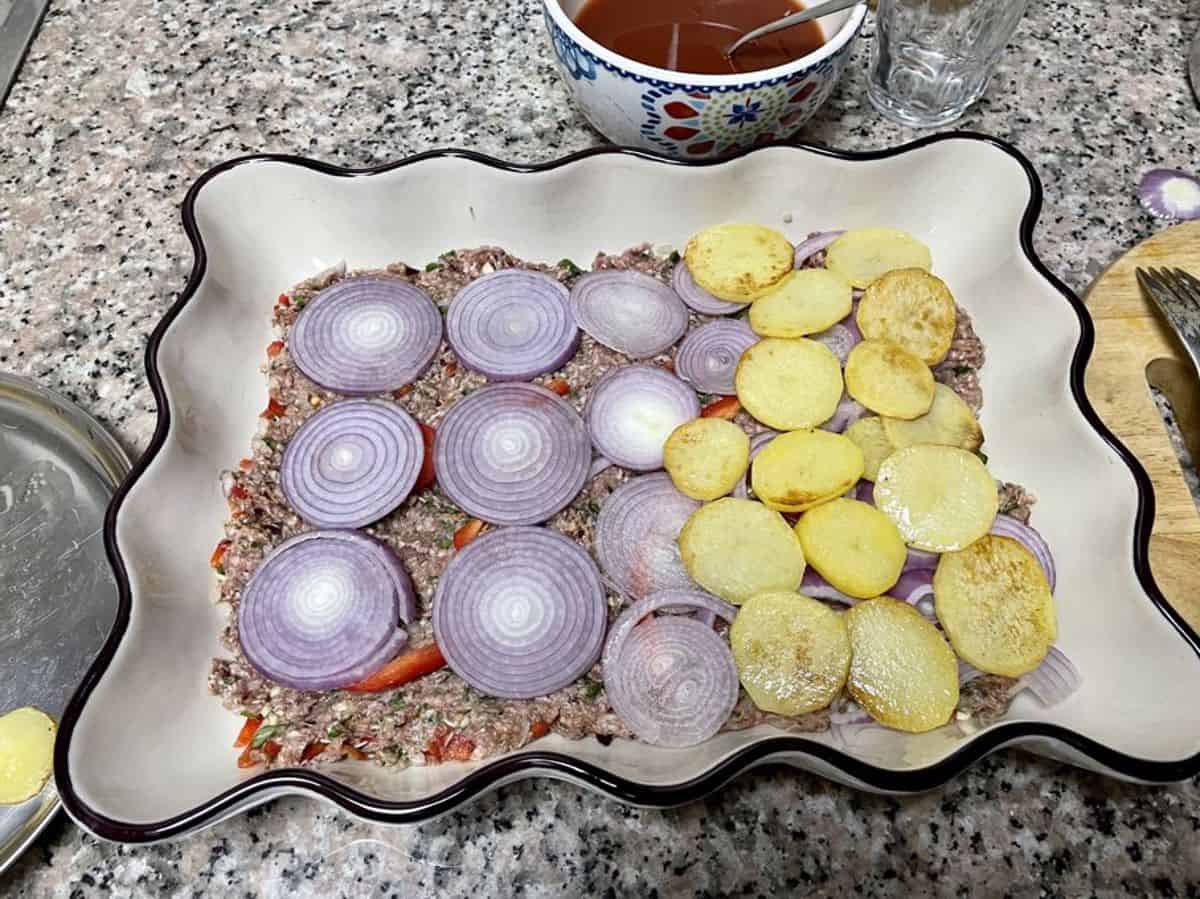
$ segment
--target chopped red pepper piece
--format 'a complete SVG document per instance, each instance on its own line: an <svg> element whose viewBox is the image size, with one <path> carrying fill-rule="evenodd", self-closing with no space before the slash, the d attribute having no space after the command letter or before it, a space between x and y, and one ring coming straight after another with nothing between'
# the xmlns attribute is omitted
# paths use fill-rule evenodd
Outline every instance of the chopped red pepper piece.
<svg viewBox="0 0 1200 899"><path fill-rule="evenodd" d="M542 720L538 719L533 721L530 727L530 736L531 740L538 739L547 735L550 730L549 724Z"/></svg>
<svg viewBox="0 0 1200 899"><path fill-rule="evenodd" d="M239 461L239 469L244 472L249 472L253 470L255 464L253 460L248 458L244 458Z"/></svg>
<svg viewBox="0 0 1200 899"><path fill-rule="evenodd" d="M277 300L277 305L287 307L291 305L290 298L285 294L281 293Z"/></svg>
<svg viewBox="0 0 1200 899"><path fill-rule="evenodd" d="M442 757L447 760L464 761L471 759L475 746L475 742L462 734L454 733L447 742L442 752Z"/></svg>
<svg viewBox="0 0 1200 899"><path fill-rule="evenodd" d="M402 399L413 391L413 384L407 384L392 392L395 399Z"/></svg>
<svg viewBox="0 0 1200 899"><path fill-rule="evenodd" d="M436 433L435 428L422 423L418 423L422 433L425 454L417 480L414 485L414 491L421 491L433 486L436 480L436 475L434 467L433 446Z"/></svg>
<svg viewBox="0 0 1200 899"><path fill-rule="evenodd" d="M439 724L435 729L424 751L426 756L435 763L439 763L443 760L443 756L446 746L446 742L450 735L450 729L445 725Z"/></svg>
<svg viewBox="0 0 1200 899"><path fill-rule="evenodd" d="M567 396L570 392L570 386L565 379L557 378L546 383L546 387L561 397Z"/></svg>
<svg viewBox="0 0 1200 899"><path fill-rule="evenodd" d="M257 766L259 762L251 748L247 746L238 757L237 764L240 769L245 769Z"/></svg>
<svg viewBox="0 0 1200 899"><path fill-rule="evenodd" d="M247 499L249 497L249 493L243 485L239 484L234 484L229 493L229 499L238 501Z"/></svg>
<svg viewBox="0 0 1200 899"><path fill-rule="evenodd" d="M275 340L268 345L266 352L267 358L276 358L282 351L284 347L283 341L279 340Z"/></svg>
<svg viewBox="0 0 1200 899"><path fill-rule="evenodd" d="M310 761L323 753L328 748L328 743L317 741L306 746L301 755L301 761Z"/></svg>
<svg viewBox="0 0 1200 899"><path fill-rule="evenodd" d="M479 535L483 528L485 523L477 518L472 518L467 522L456 530L453 539L453 545L455 550L460 550L473 541Z"/></svg>
<svg viewBox="0 0 1200 899"><path fill-rule="evenodd" d="M351 692L376 692L396 687L444 667L446 663L441 651L436 643L431 643L405 652L371 675L345 689Z"/></svg>
<svg viewBox="0 0 1200 899"><path fill-rule="evenodd" d="M741 411L741 405L736 397L730 396L719 399L705 406L701 411L701 417L707 418L712 417L731 420Z"/></svg>
<svg viewBox="0 0 1200 899"><path fill-rule="evenodd" d="M210 566L215 570L220 570L223 564L224 559L232 541L227 538L218 542L213 552L210 557Z"/></svg>
<svg viewBox="0 0 1200 899"><path fill-rule="evenodd" d="M282 416L286 411L286 407L279 403L274 397L270 397L267 406L260 416L269 420L273 420Z"/></svg>
<svg viewBox="0 0 1200 899"><path fill-rule="evenodd" d="M361 750L353 746L347 745L343 746L343 755L345 756L360 761L364 761L368 759L368 755Z"/></svg>
<svg viewBox="0 0 1200 899"><path fill-rule="evenodd" d="M669 372L674 373L675 371L675 365L674 360L668 359L658 363L659 367Z"/></svg>
<svg viewBox="0 0 1200 899"><path fill-rule="evenodd" d="M268 759L272 760L279 754L282 749L282 745L275 741L269 740L264 743L262 749Z"/></svg>
<svg viewBox="0 0 1200 899"><path fill-rule="evenodd" d="M242 726L233 745L234 748L241 748L248 747L262 723L262 718L248 718Z"/></svg>
<svg viewBox="0 0 1200 899"><path fill-rule="evenodd" d="M458 363L455 361L450 361L444 365L444 372L445 376L450 377L454 376L458 370Z"/></svg>

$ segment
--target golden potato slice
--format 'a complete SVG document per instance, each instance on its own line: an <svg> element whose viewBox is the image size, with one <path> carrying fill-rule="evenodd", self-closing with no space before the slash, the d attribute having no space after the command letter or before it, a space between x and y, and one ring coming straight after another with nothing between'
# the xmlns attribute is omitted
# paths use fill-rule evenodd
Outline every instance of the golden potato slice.
<svg viewBox="0 0 1200 899"><path fill-rule="evenodd" d="M985 672L1014 678L1033 670L1042 662L1057 636L1055 608L1050 588L1042 568L1033 555L1017 541L1006 537L987 535L960 551L942 554L934 576L934 603L937 616L957 653L968 663Z"/></svg>
<svg viewBox="0 0 1200 899"><path fill-rule="evenodd" d="M898 345L889 341L866 339L855 346L848 356L845 371L845 382L848 393L871 411L894 418L913 419L928 413L933 401L935 382L930 368L918 358Z"/></svg>
<svg viewBox="0 0 1200 899"><path fill-rule="evenodd" d="M953 296L942 280L919 267L889 271L871 283L866 289L857 309L856 320L864 338L889 340L901 346L931 366L941 363L949 350L956 328L957 307Z"/></svg>
<svg viewBox="0 0 1200 899"><path fill-rule="evenodd" d="M685 495L698 500L712 500L727 495L745 475L749 464L750 438L741 428L729 421L717 418L699 418L677 427L668 438L664 446L664 466L677 489Z"/></svg>
<svg viewBox="0 0 1200 899"><path fill-rule="evenodd" d="M756 497L770 509L787 512L800 512L842 495L860 479L864 468L863 453L853 442L843 435L822 430L804 430L782 434L772 440L756 455L751 470L751 486Z"/></svg>
<svg viewBox="0 0 1200 899"><path fill-rule="evenodd" d="M756 595L740 608L730 629L730 644L743 687L758 708L771 713L792 716L803 715L826 707L836 698L845 684L851 661L850 642L841 615L817 600L792 592L774 592Z"/></svg>
<svg viewBox="0 0 1200 899"><path fill-rule="evenodd" d="M705 290L722 300L737 303L751 302L764 295L794 268L794 249L785 236L774 230L755 224L730 223L704 229L692 237L685 249L684 260L695 281Z"/></svg>
<svg viewBox="0 0 1200 899"><path fill-rule="evenodd" d="M751 328L758 334L765 337L796 338L823 331L848 316L852 307L852 288L842 277L825 269L801 269L790 273L768 292L750 307L749 320Z"/></svg>
<svg viewBox="0 0 1200 899"><path fill-rule="evenodd" d="M36 708L22 707L0 716L0 805L22 803L38 794L48 780L52 770L53 750L57 726L53 719Z"/></svg>
<svg viewBox="0 0 1200 899"><path fill-rule="evenodd" d="M864 599L882 595L897 582L907 557L907 548L895 524L875 507L857 500L838 498L805 512L795 529L807 562L834 587L850 596Z"/></svg>
<svg viewBox="0 0 1200 899"><path fill-rule="evenodd" d="M880 420L886 437L894 447L900 448L923 443L955 446L971 452L977 451L983 443L983 432L973 411L960 396L947 386L937 382L934 389L934 398L928 413L915 419L909 420L884 417Z"/></svg>
<svg viewBox="0 0 1200 899"><path fill-rule="evenodd" d="M996 482L976 455L956 447L927 444L920 444L894 451L881 465L875 481L874 500L876 507L895 522L906 543L917 548L935 552L946 552L963 549L989 532L998 510L998 495Z"/></svg>
<svg viewBox="0 0 1200 899"><path fill-rule="evenodd" d="M804 574L805 562L799 540L781 515L754 501L727 497L703 506L688 519L678 537L681 557L688 574L706 590L732 603L739 605L758 593L796 589Z"/></svg>
<svg viewBox="0 0 1200 899"><path fill-rule="evenodd" d="M783 431L815 427L827 421L834 413L841 399L843 388L841 365L836 355L823 344L807 339L765 338L743 353L735 373L735 390L739 401L754 418L771 428Z"/></svg>
<svg viewBox="0 0 1200 899"><path fill-rule="evenodd" d="M851 424L845 431L845 436L859 447L864 457L864 472L862 477L870 481L875 482L880 464L895 450L883 426L882 419L878 416L867 416Z"/></svg>
<svg viewBox="0 0 1200 899"><path fill-rule="evenodd" d="M848 683L848 692L875 720L887 726L908 732L921 733L940 727L948 722L959 701L959 677L956 656L936 627L911 606L895 598L884 596L856 604L844 616L851 643L852 659Z"/></svg>
<svg viewBox="0 0 1200 899"><path fill-rule="evenodd" d="M847 231L830 245L827 252L826 267L840 274L855 288L865 288L878 278L891 270L913 268L928 270L932 267L931 255L927 246L905 231L887 228L867 228Z"/></svg>

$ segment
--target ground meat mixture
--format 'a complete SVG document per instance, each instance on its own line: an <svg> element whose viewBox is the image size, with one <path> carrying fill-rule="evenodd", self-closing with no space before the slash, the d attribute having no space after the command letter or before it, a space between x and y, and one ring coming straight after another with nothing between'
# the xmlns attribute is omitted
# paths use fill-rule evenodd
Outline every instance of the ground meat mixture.
<svg viewBox="0 0 1200 899"><path fill-rule="evenodd" d="M329 761L350 755L389 765L422 765L448 760L478 759L513 750L549 732L573 739L592 737L604 741L632 735L607 704L599 665L578 682L551 695L530 701L499 700L479 694L446 668L395 689L373 694L297 691L266 680L246 661L239 644L236 613L242 590L266 552L307 528L286 502L277 484L282 449L308 415L341 397L312 383L291 363L287 335L301 309L320 290L350 275L342 265L309 279L278 299L273 315L278 339L269 346L265 367L269 397L250 456L222 477L231 513L213 561L220 576L220 600L229 613L221 641L230 656L213 660L208 685L227 707L263 722L249 750L252 762L279 766ZM366 530L392 547L404 562L418 595L423 617L409 628L411 646L431 641L430 606L437 581L451 558L454 532L470 519L435 487L410 497L398 510ZM551 265L528 263L492 246L449 252L420 269L399 263L369 274L406 280L425 290L444 311L457 292L479 276L504 268L522 268L546 273L569 287L583 270L568 258ZM395 399L419 421L435 426L454 403L486 382L460 364L445 344L438 357L421 379L395 392ZM566 398L581 412L589 390L605 372L631 360L583 335L578 353L560 370L537 380L566 392ZM629 475L613 466L593 478L581 494L547 524L593 551L593 528L602 502ZM953 347L936 374L977 410L981 402L976 372L983 362L983 349L962 309ZM725 728L733 731L766 723L790 732L820 732L831 726L827 710L790 720L763 713L743 694ZM647 243L614 255L599 253L592 262L593 269L633 269L668 281L678 254L656 253ZM1003 509L1025 520L1033 498L1017 486L1005 484ZM648 361L673 371L671 352ZM624 598L609 593L610 615L618 613ZM752 432L762 427L743 413L736 420ZM711 319L692 313L692 327Z"/></svg>
<svg viewBox="0 0 1200 899"><path fill-rule="evenodd" d="M982 675L962 686L957 713L958 719L973 718L975 723L986 725L1002 717L1007 711L1014 695L1013 691L1017 681L1013 679L996 675Z"/></svg>

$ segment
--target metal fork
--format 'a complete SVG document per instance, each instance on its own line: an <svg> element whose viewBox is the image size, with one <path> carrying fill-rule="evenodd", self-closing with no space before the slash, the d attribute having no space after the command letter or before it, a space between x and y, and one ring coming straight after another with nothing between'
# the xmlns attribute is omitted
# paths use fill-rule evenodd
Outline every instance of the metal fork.
<svg viewBox="0 0 1200 899"><path fill-rule="evenodd" d="M1181 269L1153 268L1137 268L1136 275L1138 282L1153 301L1182 342L1197 373L1200 377L1200 279Z"/></svg>

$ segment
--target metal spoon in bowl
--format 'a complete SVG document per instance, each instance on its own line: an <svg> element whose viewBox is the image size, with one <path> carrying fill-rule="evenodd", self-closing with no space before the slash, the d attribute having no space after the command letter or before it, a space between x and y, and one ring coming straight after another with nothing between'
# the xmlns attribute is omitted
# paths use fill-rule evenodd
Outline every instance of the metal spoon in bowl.
<svg viewBox="0 0 1200 899"><path fill-rule="evenodd" d="M812 8L793 13L749 31L729 46L725 52L726 58L731 57L743 45L766 35L827 15L858 5L865 0L829 0Z"/></svg>

